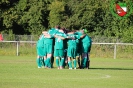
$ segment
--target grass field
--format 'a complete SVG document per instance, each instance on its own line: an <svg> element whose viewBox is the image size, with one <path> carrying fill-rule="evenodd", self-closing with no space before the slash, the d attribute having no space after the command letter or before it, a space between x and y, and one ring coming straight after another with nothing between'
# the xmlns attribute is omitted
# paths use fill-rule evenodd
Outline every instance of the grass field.
<svg viewBox="0 0 133 88"><path fill-rule="evenodd" d="M45 68L38 69L36 65L36 57L12 56L0 56L0 88L133 88L133 59L113 59L109 58L105 59L99 58L91 58L91 65L89 70L85 69L70 70L68 69L58 70L54 64L55 67L52 69L43 69Z"/></svg>

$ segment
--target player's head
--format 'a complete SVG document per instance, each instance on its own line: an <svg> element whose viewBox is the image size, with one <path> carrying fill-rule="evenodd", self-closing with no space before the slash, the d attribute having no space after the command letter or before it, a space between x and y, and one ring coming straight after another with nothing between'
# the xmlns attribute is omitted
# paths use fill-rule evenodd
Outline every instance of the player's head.
<svg viewBox="0 0 133 88"><path fill-rule="evenodd" d="M59 31L59 32L64 33L64 31L62 27Z"/></svg>
<svg viewBox="0 0 133 88"><path fill-rule="evenodd" d="M62 33L66 33L66 30L63 26L62 29L61 27L59 31L64 32Z"/></svg>
<svg viewBox="0 0 133 88"><path fill-rule="evenodd" d="M70 30L69 29L65 29L64 33L66 34L70 32Z"/></svg>
<svg viewBox="0 0 133 88"><path fill-rule="evenodd" d="M72 30L73 33L77 32L75 31L77 30Z"/></svg>
<svg viewBox="0 0 133 88"><path fill-rule="evenodd" d="M57 25L56 24L55 29L59 30L61 28L59 27L61 26Z"/></svg>
<svg viewBox="0 0 133 88"><path fill-rule="evenodd" d="M75 30L77 32L80 30Z"/></svg>
<svg viewBox="0 0 133 88"><path fill-rule="evenodd" d="M83 33L86 34L88 32L87 29L83 29Z"/></svg>
<svg viewBox="0 0 133 88"><path fill-rule="evenodd" d="M80 33L84 34L84 30L83 29L79 31L82 32Z"/></svg>

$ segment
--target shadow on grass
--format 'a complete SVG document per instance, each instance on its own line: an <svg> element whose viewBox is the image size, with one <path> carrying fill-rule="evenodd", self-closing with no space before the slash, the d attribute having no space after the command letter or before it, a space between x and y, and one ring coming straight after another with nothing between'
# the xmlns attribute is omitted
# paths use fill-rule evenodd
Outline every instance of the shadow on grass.
<svg viewBox="0 0 133 88"><path fill-rule="evenodd" d="M103 70L133 70L132 68L88 68L90 69L94 70L92 69Z"/></svg>

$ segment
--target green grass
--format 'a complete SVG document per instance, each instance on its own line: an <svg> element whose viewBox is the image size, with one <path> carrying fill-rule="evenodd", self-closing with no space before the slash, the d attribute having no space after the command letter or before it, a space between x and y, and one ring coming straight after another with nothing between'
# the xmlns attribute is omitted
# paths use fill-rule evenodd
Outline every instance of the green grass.
<svg viewBox="0 0 133 88"><path fill-rule="evenodd" d="M35 60L36 62L36 57L12 56L0 56L0 88L133 88L133 60L131 59L112 59L106 58L108 59L96 58L91 58L91 65L89 70L85 69L79 70L81 69L73 70L66 69L60 70L58 70L54 64L55 67L52 69L43 69L45 68L38 69Z"/></svg>

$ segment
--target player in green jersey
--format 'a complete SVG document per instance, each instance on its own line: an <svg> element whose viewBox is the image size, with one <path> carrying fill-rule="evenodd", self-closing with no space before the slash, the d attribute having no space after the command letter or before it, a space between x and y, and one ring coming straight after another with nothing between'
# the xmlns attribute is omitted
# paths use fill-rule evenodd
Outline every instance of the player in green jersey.
<svg viewBox="0 0 133 88"><path fill-rule="evenodd" d="M90 62L88 54L90 52L91 48L92 41L90 37L86 34L82 39L81 41L82 45L82 61L81 62L82 68L86 68L88 64L87 65L88 62L89 60ZM81 31L83 32L84 35L86 31L85 30Z"/></svg>
<svg viewBox="0 0 133 88"><path fill-rule="evenodd" d="M48 31L49 32L44 31L43 33L45 37L45 39L44 46L45 44L44 51L45 55L46 53L45 59L46 57L46 62L45 60L46 64L45 67L47 68L51 68L53 63L51 63L52 53L53 55L53 47L54 41L53 43L54 36L58 31L58 29L57 28L53 28Z"/></svg>
<svg viewBox="0 0 133 88"><path fill-rule="evenodd" d="M61 28L58 33L55 34L55 41L54 52L54 56L56 59L56 64L58 68L59 69L63 69L65 59L64 58L64 40L66 37L65 32L64 34L63 28Z"/></svg>
<svg viewBox="0 0 133 88"><path fill-rule="evenodd" d="M44 59L41 59L45 56L44 51L44 35L40 35L39 38L38 42L37 40L37 46L36 44L37 50L37 57L36 61L39 69L40 68L42 67L42 60Z"/></svg>
<svg viewBox="0 0 133 88"><path fill-rule="evenodd" d="M69 32L71 33L68 33L69 38L68 42L68 46L67 53L68 61L69 69L72 69L72 60L73 58L74 68L75 70L77 66L76 54L77 56L77 46L78 42L79 42L77 37L76 36L75 34L74 36L74 32Z"/></svg>
<svg viewBox="0 0 133 88"><path fill-rule="evenodd" d="M81 68L81 60L80 60L82 55L82 51L80 47L82 47L82 44L81 39L84 38L85 34L81 33L83 32L79 30L76 30L74 34L75 34L75 35L79 41L78 43L77 41L77 53L76 58L78 61L78 65L79 67L77 68Z"/></svg>
<svg viewBox="0 0 133 88"><path fill-rule="evenodd" d="M81 68L81 60L80 60L82 52L81 51L81 47L80 49L81 45L81 39L83 36L83 35L79 30L75 30L77 31L73 34L77 35L77 36L79 40L79 42L77 44L78 48L77 46L77 53L76 58L78 61L78 68Z"/></svg>

